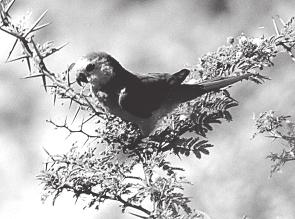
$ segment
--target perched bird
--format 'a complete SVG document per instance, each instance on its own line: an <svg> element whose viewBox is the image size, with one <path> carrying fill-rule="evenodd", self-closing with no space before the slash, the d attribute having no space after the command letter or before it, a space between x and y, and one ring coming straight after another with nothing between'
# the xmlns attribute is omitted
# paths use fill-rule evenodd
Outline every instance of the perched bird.
<svg viewBox="0 0 295 219"><path fill-rule="evenodd" d="M159 120L181 103L194 99L208 92L217 91L222 88L242 80L248 78L248 74L211 80L196 84L188 84L183 82L190 72L187 68L173 74L163 73L136 74L128 71L115 59L109 54L101 52L91 53L81 58L75 63L70 72L76 73L76 81L80 86L82 82L91 84L91 88L93 93L98 99L108 112L117 116L124 120L135 123L141 130L144 136L149 135L155 128Z"/></svg>

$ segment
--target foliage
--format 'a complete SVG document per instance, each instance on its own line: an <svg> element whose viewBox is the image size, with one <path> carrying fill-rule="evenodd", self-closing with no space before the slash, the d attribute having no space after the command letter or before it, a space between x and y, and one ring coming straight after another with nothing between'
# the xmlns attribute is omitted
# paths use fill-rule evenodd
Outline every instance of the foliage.
<svg viewBox="0 0 295 219"><path fill-rule="evenodd" d="M229 109L239 104L232 98L226 88L218 92L206 94L199 98L181 105L164 119L155 133L147 137L143 137L138 129L132 124L115 117L104 111L100 104L91 94L88 87L80 88L71 77L71 65L66 71L57 73L49 71L44 61L48 57L54 54L67 44L55 48L53 42L46 42L42 44L35 43L34 34L47 26L49 23L39 24L45 15L46 11L31 25L21 21L16 24L12 21L9 12L15 1L2 1L0 3L0 12L1 18L0 29L16 39L7 58L7 62L22 60L27 62L29 73L26 78L41 78L46 91L50 89L55 104L58 99L61 104L68 102L71 109L76 107L75 114L70 110L63 124L58 124L52 120L48 120L55 128L68 130L70 135L83 135L87 138L83 145L75 142L71 150L63 155L52 155L48 153L49 158L38 178L44 187L43 200L53 195L53 203L65 191L71 191L77 200L82 199L87 207L94 207L98 209L101 204L108 200L112 200L120 202L123 213L128 208L130 214L144 218L205 218L204 214L194 209L189 205L191 199L184 194L183 189L188 182L182 175L184 169L172 165L169 159L172 155L185 156L193 154L198 158L209 153L208 148L212 147L206 137L208 132L213 130L213 125L232 120ZM294 27L295 23L293 18L287 23L278 18L282 25L280 31L274 19L276 35L269 37L252 38L242 34L235 39L230 37L226 45L220 47L217 51L206 54L200 58L199 62L191 67L191 73L187 79L186 83L202 82L208 79L214 80L223 77L230 77L238 75L246 75L248 80L261 84L267 78L259 73L265 68L273 66L272 60L278 53L288 52L293 60L291 51L295 41ZM22 54L15 58L11 58L16 45L20 45L22 49ZM78 123L78 129L74 128L73 123Z"/></svg>
<svg viewBox="0 0 295 219"><path fill-rule="evenodd" d="M273 111L267 111L262 113L256 118L256 122L255 127L256 125L257 131L253 137L259 134L266 134L266 138L267 137L279 142L283 147L281 151L276 153L272 152L266 157L273 162L271 170L271 174L280 171L281 169L287 162L295 160L295 122L290 120L291 116L279 115Z"/></svg>

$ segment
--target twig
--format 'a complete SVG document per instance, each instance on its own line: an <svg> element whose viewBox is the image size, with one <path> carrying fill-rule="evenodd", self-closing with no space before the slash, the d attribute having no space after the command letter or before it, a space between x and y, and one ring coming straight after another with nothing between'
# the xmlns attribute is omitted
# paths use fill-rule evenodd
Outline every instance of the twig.
<svg viewBox="0 0 295 219"><path fill-rule="evenodd" d="M57 124L51 120L47 120L47 122L51 124L57 128L63 128L67 130L72 134L73 133L80 133L85 135L86 136L88 137L86 138L93 138L97 139L100 137L96 135L93 135L89 134L83 130L83 127L80 127L80 129L76 130L71 129L66 123L66 121L64 124L60 125Z"/></svg>

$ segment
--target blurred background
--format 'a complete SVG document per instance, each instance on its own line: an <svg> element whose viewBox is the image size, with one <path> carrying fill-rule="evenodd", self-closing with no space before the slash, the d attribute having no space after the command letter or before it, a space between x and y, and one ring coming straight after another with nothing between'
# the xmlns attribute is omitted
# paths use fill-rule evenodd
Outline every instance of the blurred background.
<svg viewBox="0 0 295 219"><path fill-rule="evenodd" d="M288 0L277 1L273 0L206 0L103 0L99 1L83 0L50 0L18 0L12 11L12 16L17 20L31 10L35 19L45 10L49 10L45 20L53 23L47 29L40 32L36 39L42 42L53 40L59 45L65 42L71 43L64 49L47 60L48 67L53 71L62 71L80 56L90 51L105 51L113 55L128 69L134 72L175 72L187 65L195 64L200 56L207 52L216 50L219 46L225 43L228 36L237 36L242 32L254 36L269 35L274 33L271 17L279 15L286 20L295 15L295 2ZM252 115L270 109L294 116L295 101L294 94L295 66L287 55L280 55L275 61L275 67L263 71L273 79L260 86L247 82L234 86L231 90L233 97L240 101L240 106L232 109L234 121L216 126L214 131L209 136L210 141L217 146L210 150L210 156L206 156L199 160L192 157L178 160L178 164L187 169L187 177L195 184L186 190L193 199L193 207L207 213L211 218L236 219L246 215L254 219L295 219L295 177L293 173L295 163L287 164L281 172L269 179L270 162L264 158L269 152L278 150L281 146L262 137L250 139L254 129ZM67 133L60 130L56 130L44 120L61 116L60 109L53 107L53 98L45 92L39 79L23 80L27 73L26 63L3 64L13 43L12 37L0 32L0 148L0 218L6 219L23 218L35 219L68 218L74 219L115 218L134 218L130 215L122 215L116 203L108 202L98 211L91 209L83 210L81 204L75 204L70 194L64 195L52 206L50 200L42 204L40 198L41 187L36 179L46 157L43 147L52 153L62 153L68 151L68 143L65 139Z"/></svg>

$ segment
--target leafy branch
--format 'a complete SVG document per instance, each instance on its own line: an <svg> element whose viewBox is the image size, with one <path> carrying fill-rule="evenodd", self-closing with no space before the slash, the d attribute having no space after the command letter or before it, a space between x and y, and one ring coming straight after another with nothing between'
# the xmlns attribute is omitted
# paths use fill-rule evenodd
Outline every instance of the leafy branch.
<svg viewBox="0 0 295 219"><path fill-rule="evenodd" d="M49 158L38 178L44 186L43 200L53 195L53 204L64 191L72 192L77 201L82 198L87 207L98 207L107 200L114 200L120 202L123 213L128 208L130 214L143 218L172 218L176 219L185 218L202 218L204 214L189 207L190 199L182 193L188 182L182 175L184 169L172 165L169 161L170 155L185 156L193 154L198 158L209 153L208 148L212 147L206 137L207 133L213 130L214 124L220 124L224 121L231 121L232 117L229 110L239 104L232 98L226 88L218 92L206 94L192 101L182 104L173 112L163 119L155 133L147 137L143 137L137 127L106 112L87 87L80 88L72 78L71 69L73 65L65 66L65 72L51 72L45 63L46 59L62 49L66 44L55 47L52 41L40 44L34 40L34 35L49 25L49 23L42 23L47 11L41 14L32 25L27 25L25 21L15 22L11 19L10 12L16 0L0 0L0 30L12 36L15 40L7 58L7 62L25 60L30 73L24 78L40 78L46 91L50 89L55 105L58 100L69 102L69 111L64 123L60 124L52 120L48 122L58 129L66 129L70 135L81 134L87 137L83 146L75 143L70 151L63 155L52 155L46 151ZM273 59L278 53L287 52L294 62L292 51L295 41L295 19L285 22L280 18L273 20L276 34L269 37L249 37L243 34L236 38L230 37L226 45L222 46L216 51L203 55L195 65L191 66L191 73L185 83L201 83L209 79L217 80L221 77L229 77L244 74L246 79L258 84L262 83L269 78L259 73L265 68L274 66ZM17 57L12 58L17 44L23 50ZM77 128L72 127L74 123L79 123ZM69 117L73 118L71 122L67 121ZM71 109L76 108L74 115Z"/></svg>
<svg viewBox="0 0 295 219"><path fill-rule="evenodd" d="M295 160L295 125L294 121L291 121L291 116L279 115L271 110L262 113L256 118L255 124L257 131L253 136L254 137L259 134L266 134L266 137L273 139L273 141L278 141L283 147L280 153L275 153L271 152L267 157L269 159L273 162L271 170L271 175L281 170L281 169L287 162Z"/></svg>

